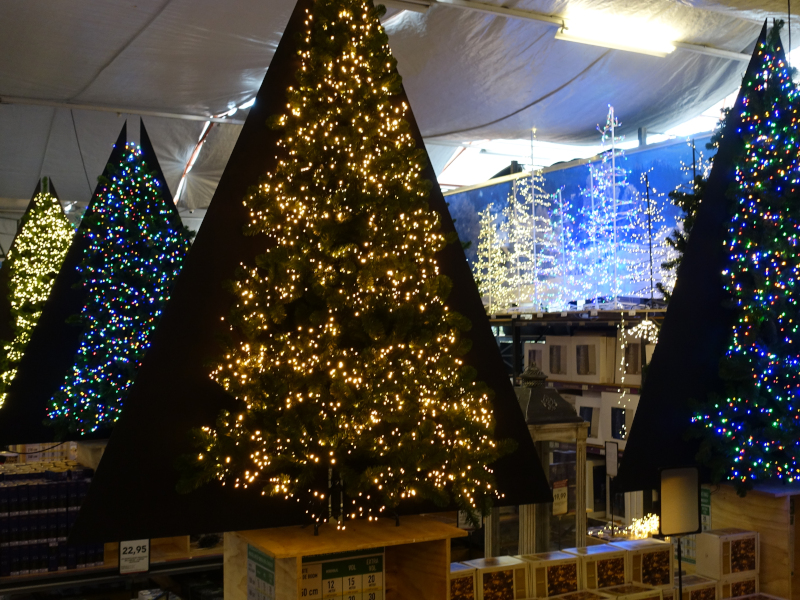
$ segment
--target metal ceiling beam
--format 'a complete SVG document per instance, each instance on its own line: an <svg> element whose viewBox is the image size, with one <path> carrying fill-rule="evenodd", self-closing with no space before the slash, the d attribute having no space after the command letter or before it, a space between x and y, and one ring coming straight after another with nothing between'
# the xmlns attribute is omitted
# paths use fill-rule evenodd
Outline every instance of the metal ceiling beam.
<svg viewBox="0 0 800 600"><path fill-rule="evenodd" d="M0 96L0 105L9 104L58 108L94 111L157 117L172 119L187 120L227 124L244 125L244 120L225 117L218 117L164 112L126 107L113 107L98 105L77 104L43 99L27 98L7 96Z"/></svg>

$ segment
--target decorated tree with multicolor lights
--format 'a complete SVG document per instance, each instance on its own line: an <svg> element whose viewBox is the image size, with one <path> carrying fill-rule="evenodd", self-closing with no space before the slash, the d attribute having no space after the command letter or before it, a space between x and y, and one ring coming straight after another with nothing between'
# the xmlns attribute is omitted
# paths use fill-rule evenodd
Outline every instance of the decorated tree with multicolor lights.
<svg viewBox="0 0 800 600"><path fill-rule="evenodd" d="M19 226L18 232L9 250L5 267L8 271L8 298L11 310L13 338L3 343L3 354L0 360L0 407L5 400L8 388L17 373L17 365L23 356L33 330L41 314L74 235L74 229L67 218L58 199L49 192L48 179L44 178L40 192L34 197Z"/></svg>
<svg viewBox="0 0 800 600"><path fill-rule="evenodd" d="M470 345L463 333L471 323L446 307L451 281L439 273L436 254L456 238L442 234L439 215L428 207L429 184L421 175L426 158L412 136L406 103L398 96L402 88L379 18L383 11L362 0L317 0L308 11L303 35L299 37L297 83L287 91L288 110L271 122L282 134L279 163L244 200L252 218L244 234L263 237L267 250L252 263L243 264L232 286L236 299L230 315L232 341L210 375L239 403L236 410L220 413L216 425L197 431L199 451L187 467L185 489L216 479L235 487L256 487L264 494L302 503L312 521L367 517L390 513L404 500L427 500L444 506L454 500L464 511L485 512L494 494L493 475L489 467L507 448L494 439L491 393L460 360Z"/></svg>
<svg viewBox="0 0 800 600"><path fill-rule="evenodd" d="M77 319L83 330L73 364L59 390L52 399L48 414L51 423L62 433L76 433L82 435L112 426L118 418L143 357L150 345L150 337L159 320L190 244L191 234L182 224L175 208L165 196L165 184L147 162L138 146L126 145L120 164L111 166L108 177L101 177L94 208L86 213L78 235L83 236L84 254L78 269L87 299Z"/></svg>
<svg viewBox="0 0 800 600"><path fill-rule="evenodd" d="M700 407L692 421L703 438L700 457L718 477L733 481L741 493L758 483L770 480L794 481L800 473L800 405L798 390L800 307L798 233L800 229L800 164L800 135L797 118L800 101L779 37L779 26L755 50L755 59L761 63L741 85L741 128L736 132L739 148L734 161L735 179L729 192L732 213L726 241L728 260L721 279L736 315L727 351L720 365L720 374L725 385L724 395L712 397Z"/></svg>

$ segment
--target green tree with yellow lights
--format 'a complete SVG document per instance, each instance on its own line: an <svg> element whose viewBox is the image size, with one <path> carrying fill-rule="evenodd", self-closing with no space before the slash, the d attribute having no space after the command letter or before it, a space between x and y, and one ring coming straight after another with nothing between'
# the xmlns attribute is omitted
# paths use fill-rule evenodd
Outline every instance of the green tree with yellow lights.
<svg viewBox="0 0 800 600"><path fill-rule="evenodd" d="M455 240L440 232L440 216L428 206L429 183L421 175L426 158L411 134L408 105L400 98L401 82L379 19L383 9L363 0L317 0L309 11L299 45L297 84L288 90L288 113L275 116L271 124L282 132L280 162L244 200L252 218L244 235L264 237L267 251L250 264L244 264L231 286L236 298L229 320L233 340L210 375L238 401L238 409L220 414L215 426L197 432L199 448L183 483L187 489L216 478L237 487L257 486L265 494L306 503L313 522L327 518L329 511L341 520L391 513L403 500L427 500L443 506L453 502L474 515L487 511L494 493L493 474L488 466L509 449L510 442L495 441L491 392L460 359L471 343L462 335L471 324L446 306L452 282L438 272L437 253Z"/></svg>
<svg viewBox="0 0 800 600"><path fill-rule="evenodd" d="M694 415L694 431L703 438L700 457L713 471L717 478L731 480L742 493L757 483L781 480L793 483L800 475L800 397L798 391L800 306L798 237L800 230L800 131L798 125L800 98L779 37L780 23L754 49L757 67L748 69L740 94L743 101L734 108L742 123L732 139L722 139L721 143L735 144L734 181L729 192L731 212L725 243L727 259L721 278L735 316L726 353L719 365L725 392L708 399Z"/></svg>
<svg viewBox="0 0 800 600"><path fill-rule="evenodd" d="M17 373L17 365L22 358L34 328L40 316L73 238L74 229L66 216L58 199L49 192L48 181L45 177L40 193L36 194L19 225L18 232L7 255L8 283L8 299L11 310L13 338L2 343L3 353L0 359L0 407L5 400L8 388Z"/></svg>

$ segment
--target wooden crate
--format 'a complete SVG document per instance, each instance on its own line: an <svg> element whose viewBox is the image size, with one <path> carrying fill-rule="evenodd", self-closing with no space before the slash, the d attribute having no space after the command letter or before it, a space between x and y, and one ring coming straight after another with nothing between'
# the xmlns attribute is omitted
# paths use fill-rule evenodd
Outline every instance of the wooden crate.
<svg viewBox="0 0 800 600"><path fill-rule="evenodd" d="M712 579L693 574L683 576L682 580L683 600L718 600L717 581ZM663 600L677 600L678 586L678 578L674 578L674 587L666 589L662 589Z"/></svg>
<svg viewBox="0 0 800 600"><path fill-rule="evenodd" d="M631 583L621 585L603 588L601 589L601 593L615 600L662 600L662 595L661 588L653 587L638 583Z"/></svg>
<svg viewBox="0 0 800 600"><path fill-rule="evenodd" d="M603 588L626 584L631 582L630 575L626 562L627 551L610 544L602 544L579 548L566 549L565 552L577 555L579 559L579 575L582 588L587 589L594 589Z"/></svg>
<svg viewBox="0 0 800 600"><path fill-rule="evenodd" d="M348 521L345 531L337 531L335 524L321 525L318 536L314 536L313 528L289 527L225 533L224 560L224 600L241 600L271 593L276 600L295 600L302 597L302 589L318 582L312 580L312 567L316 569L322 558L330 562L348 562L355 555L376 554L375 581L370 581L370 574L361 574L361 592L374 583L380 588L377 592L353 593L365 600L443 600L448 594L451 537L464 537L467 532L435 520L417 516L401 517L399 527L388 517L372 523L362 520ZM339 583L343 592L350 590L349 573L346 567ZM328 589L329 569L321 577L323 589ZM315 592L317 598L328 597Z"/></svg>
<svg viewBox="0 0 800 600"><path fill-rule="evenodd" d="M717 596L719 600L730 598L736 598L755 594L759 592L759 578L757 573L751 572L746 572L729 575L717 581Z"/></svg>
<svg viewBox="0 0 800 600"><path fill-rule="evenodd" d="M632 582L663 588L671 588L674 569L674 549L673 544L652 538L647 539L613 542L612 545L622 548L628 552L627 558L628 568Z"/></svg>
<svg viewBox="0 0 800 600"><path fill-rule="evenodd" d="M707 531L696 536L696 570L697 574L720 580L730 575L742 573L758 574L759 570L759 534L754 531L748 531L736 528L728 528Z"/></svg>
<svg viewBox="0 0 800 600"><path fill-rule="evenodd" d="M528 563L528 595L532 598L546 598L578 591L579 587L578 562L577 556L563 552L548 552L544 553L518 556Z"/></svg>
<svg viewBox="0 0 800 600"><path fill-rule="evenodd" d="M451 563L450 567L449 584L449 593L448 600L476 600L476 568L460 563Z"/></svg>
<svg viewBox="0 0 800 600"><path fill-rule="evenodd" d="M477 600L524 600L527 596L527 563L522 560L507 556L502 557L478 559L463 562L464 564L476 568L477 592Z"/></svg>

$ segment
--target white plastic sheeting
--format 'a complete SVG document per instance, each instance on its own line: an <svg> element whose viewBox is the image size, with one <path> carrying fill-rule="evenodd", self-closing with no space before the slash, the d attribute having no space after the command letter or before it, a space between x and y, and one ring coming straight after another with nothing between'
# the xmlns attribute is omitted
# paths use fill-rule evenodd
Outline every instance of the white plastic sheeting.
<svg viewBox="0 0 800 600"><path fill-rule="evenodd" d="M19 100L18 104L0 104L0 200L29 198L39 176L51 175L63 201L86 203L126 114L27 105L24 99L196 116L219 115L255 96L295 0L214 0L12 0L0 3L0 102ZM623 123L623 133L643 126L656 133L698 114L736 88L746 63L679 50L661 58L555 40L553 25L434 5L424 14L392 11L386 27L417 121L427 141L527 137L534 126L539 140L579 143L597 142L595 126L605 118L607 104L613 104ZM667 22L681 32L681 41L739 52L750 50L765 16L780 16L785 7L778 0L579 0L510 0L506 5L560 16L582 7ZM187 180L181 203L191 209L206 207L241 127L221 123L213 128ZM202 130L203 122L148 116L144 119L173 194ZM431 157L441 170L454 149L430 146ZM136 120L129 125L130 133L139 129Z"/></svg>

